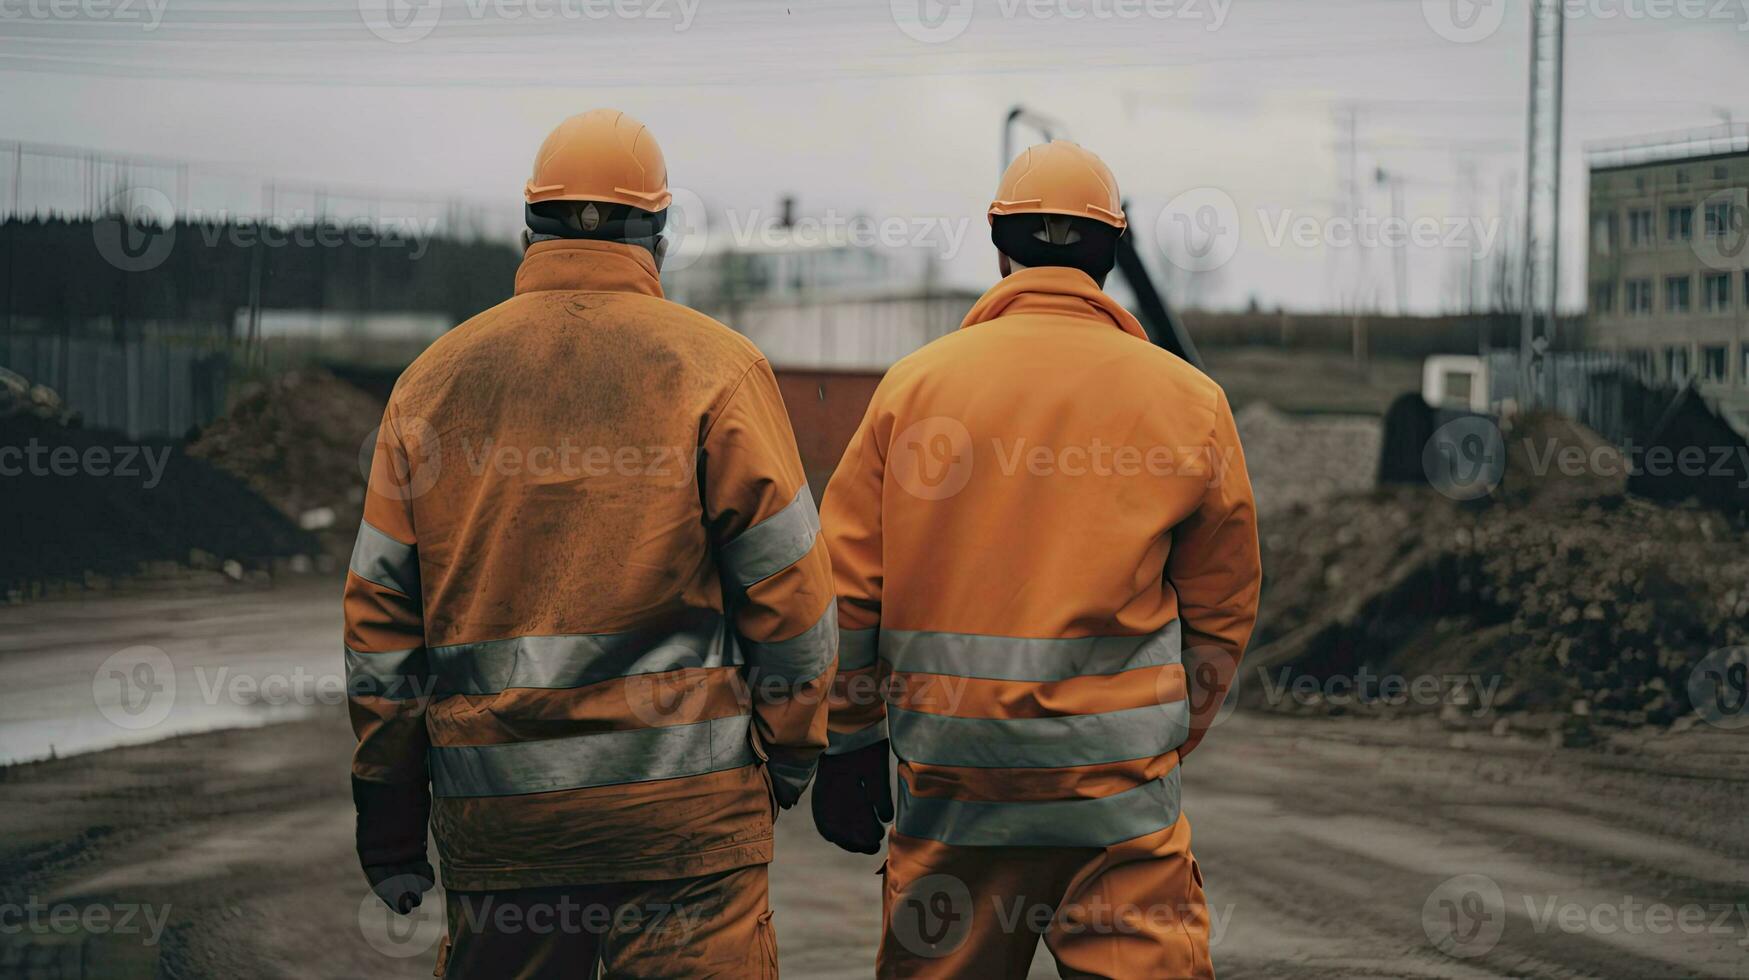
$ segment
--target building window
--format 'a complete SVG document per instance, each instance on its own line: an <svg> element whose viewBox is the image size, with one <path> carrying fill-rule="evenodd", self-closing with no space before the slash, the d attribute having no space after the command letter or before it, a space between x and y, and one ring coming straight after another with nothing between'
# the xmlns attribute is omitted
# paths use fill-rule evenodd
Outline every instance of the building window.
<svg viewBox="0 0 1749 980"><path fill-rule="evenodd" d="M1644 175L1636 175L1634 178L1634 184L1636 191L1644 191L1645 187L1645 179Z"/></svg>
<svg viewBox="0 0 1749 980"><path fill-rule="evenodd" d="M1722 181L1728 179L1728 170L1726 166L1722 165L1714 165L1712 172L1713 179Z"/></svg>
<svg viewBox="0 0 1749 980"><path fill-rule="evenodd" d="M1731 221L1731 205L1729 201L1718 201L1705 204L1703 224L1703 233L1708 240L1723 238L1730 229Z"/></svg>
<svg viewBox="0 0 1749 980"><path fill-rule="evenodd" d="M1701 360L1702 380L1712 382L1722 382L1728 380L1728 349L1724 346L1706 346L1701 348Z"/></svg>
<svg viewBox="0 0 1749 980"><path fill-rule="evenodd" d="M1651 244L1655 236L1653 225L1653 212L1649 209L1633 209L1628 212L1629 244L1636 247L1645 247Z"/></svg>
<svg viewBox="0 0 1749 980"><path fill-rule="evenodd" d="M1664 312L1669 313L1685 313L1690 311L1690 277L1686 275L1666 277L1664 282L1665 292Z"/></svg>
<svg viewBox="0 0 1749 980"><path fill-rule="evenodd" d="M1632 315L1650 315L1652 311L1652 296L1651 281L1647 279L1631 279L1626 281L1626 312Z"/></svg>
<svg viewBox="0 0 1749 980"><path fill-rule="evenodd" d="M1608 313L1613 312L1616 289L1614 282L1595 283L1593 297L1593 312L1600 313Z"/></svg>
<svg viewBox="0 0 1749 980"><path fill-rule="evenodd" d="M1692 240L1692 229L1693 206L1672 206L1667 209L1666 236L1668 241L1677 242L1686 242Z"/></svg>
<svg viewBox="0 0 1749 980"><path fill-rule="evenodd" d="M1728 273L1716 273L1703 276L1703 304L1706 311L1715 313L1729 311L1731 302L1730 295L1730 277Z"/></svg>
<svg viewBox="0 0 1749 980"><path fill-rule="evenodd" d="M1686 185L1689 181L1688 172L1684 169L1677 169L1675 173L1675 181L1677 185Z"/></svg>
<svg viewBox="0 0 1749 980"><path fill-rule="evenodd" d="M1598 254L1607 255L1615 250L1618 237L1618 215L1614 211L1594 216L1593 225L1593 249Z"/></svg>
<svg viewBox="0 0 1749 980"><path fill-rule="evenodd" d="M1665 351L1666 378L1673 381L1683 381L1689 376L1689 366L1688 362L1689 352L1686 347L1668 347Z"/></svg>

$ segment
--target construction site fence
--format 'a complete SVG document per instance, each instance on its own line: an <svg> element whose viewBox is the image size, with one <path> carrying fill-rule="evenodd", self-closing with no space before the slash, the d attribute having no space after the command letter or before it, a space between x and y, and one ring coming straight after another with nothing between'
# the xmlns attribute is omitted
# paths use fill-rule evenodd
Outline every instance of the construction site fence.
<svg viewBox="0 0 1749 980"><path fill-rule="evenodd" d="M0 338L0 365L56 392L64 406L77 414L82 426L119 432L134 440L178 439L223 414L233 368L228 352L156 340L115 341L73 337L16 335Z"/></svg>
<svg viewBox="0 0 1749 980"><path fill-rule="evenodd" d="M1190 309L1178 313L1186 329L1199 348L1244 347L1270 347L1282 349L1345 352L1368 358L1420 359L1437 354L1477 354L1489 349L1516 346L1523 325L1519 314L1502 312L1461 313L1435 316L1412 316L1376 313L1304 313L1281 310L1217 311ZM1562 317L1553 334L1552 344L1559 349L1578 349L1585 344L1583 317Z"/></svg>

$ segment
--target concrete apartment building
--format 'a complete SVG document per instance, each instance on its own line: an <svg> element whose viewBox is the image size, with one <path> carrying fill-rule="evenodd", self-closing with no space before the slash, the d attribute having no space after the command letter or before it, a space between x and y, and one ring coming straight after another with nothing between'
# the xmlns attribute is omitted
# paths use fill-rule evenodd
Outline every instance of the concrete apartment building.
<svg viewBox="0 0 1749 980"><path fill-rule="evenodd" d="M1619 352L1663 380L1698 379L1704 394L1738 404L1749 394L1749 251L1745 218L1749 211L1749 127L1727 126L1694 133L1668 134L1620 144L1589 147L1588 342L1592 347Z"/></svg>

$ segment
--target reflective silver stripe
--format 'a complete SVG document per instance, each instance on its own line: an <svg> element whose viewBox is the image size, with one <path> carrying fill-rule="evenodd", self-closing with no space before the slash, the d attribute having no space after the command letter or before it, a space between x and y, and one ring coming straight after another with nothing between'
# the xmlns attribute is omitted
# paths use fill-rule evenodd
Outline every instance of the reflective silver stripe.
<svg viewBox="0 0 1749 980"><path fill-rule="evenodd" d="M616 633L518 637L430 648L430 663L440 697L455 694L495 694L511 688L560 689L575 688L609 679L689 668L713 668L740 664L735 646L727 641L724 618L713 612L676 631L638 630Z"/></svg>
<svg viewBox="0 0 1749 980"><path fill-rule="evenodd" d="M879 628L857 630L839 629L838 666L840 672L862 669L872 666L876 662Z"/></svg>
<svg viewBox="0 0 1749 980"><path fill-rule="evenodd" d="M880 741L888 737L886 721L883 719L854 732L842 735L836 732L828 731L829 747L824 752L828 755L841 755Z"/></svg>
<svg viewBox="0 0 1749 980"><path fill-rule="evenodd" d="M805 482L790 503L776 513L747 529L721 548L722 565L734 582L744 589L787 568L810 552L820 527L815 505L808 487Z"/></svg>
<svg viewBox="0 0 1749 980"><path fill-rule="evenodd" d="M407 700L425 693L426 667L426 648L421 647L408 650L378 653L360 652L348 646L344 649L348 697L373 696L396 700Z"/></svg>
<svg viewBox="0 0 1749 980"><path fill-rule="evenodd" d="M769 773L772 779L783 784L790 789L798 796L803 792L813 777L816 767L813 763L797 765L771 760L767 764Z"/></svg>
<svg viewBox="0 0 1749 980"><path fill-rule="evenodd" d="M927 631L880 630L879 655L897 671L939 674L971 678L1039 682L1057 681L1079 676L1108 675L1134 669L1181 663L1181 628L1177 619L1153 633L1139 636L1110 636L1055 639L1023 638Z"/></svg>
<svg viewBox="0 0 1749 980"><path fill-rule="evenodd" d="M817 678L833 663L837 654L838 638L836 604L833 600L814 625L795 637L783 641L755 642L742 638L744 660L747 664L749 680L756 692L765 685L795 686Z"/></svg>
<svg viewBox="0 0 1749 980"><path fill-rule="evenodd" d="M925 764L990 768L1050 768L1089 765L1157 756L1183 743L1189 728L1189 702L1183 700L1105 713L1010 719L965 718L918 712L892 706L887 709L894 753L905 761Z"/></svg>
<svg viewBox="0 0 1749 980"><path fill-rule="evenodd" d="M372 583L398 592L411 598L419 598L419 572L417 555L415 546L399 542L366 522L362 521L350 562L350 569L361 578Z"/></svg>
<svg viewBox="0 0 1749 980"><path fill-rule="evenodd" d="M429 755L434 793L443 798L517 795L666 779L738 768L758 761L748 738L750 716L742 715L676 726L593 733L557 739L478 746L433 746Z"/></svg>
<svg viewBox="0 0 1749 980"><path fill-rule="evenodd" d="M1164 777L1112 796L1094 799L1012 803L969 801L911 796L904 780L900 779L896 829L901 834L963 846L1105 847L1170 828L1180 818L1180 773L1175 769Z"/></svg>

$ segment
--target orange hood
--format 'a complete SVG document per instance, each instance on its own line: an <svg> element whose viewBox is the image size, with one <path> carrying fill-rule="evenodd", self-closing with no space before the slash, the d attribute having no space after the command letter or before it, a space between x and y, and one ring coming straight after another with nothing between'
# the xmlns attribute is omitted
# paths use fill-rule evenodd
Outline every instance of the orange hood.
<svg viewBox="0 0 1749 980"><path fill-rule="evenodd" d="M961 324L962 329L1007 315L1034 314L1066 315L1106 321L1145 342L1150 339L1137 319L1098 287L1090 277L1080 270L1063 267L1034 267L1017 271L992 286L974 305Z"/></svg>

